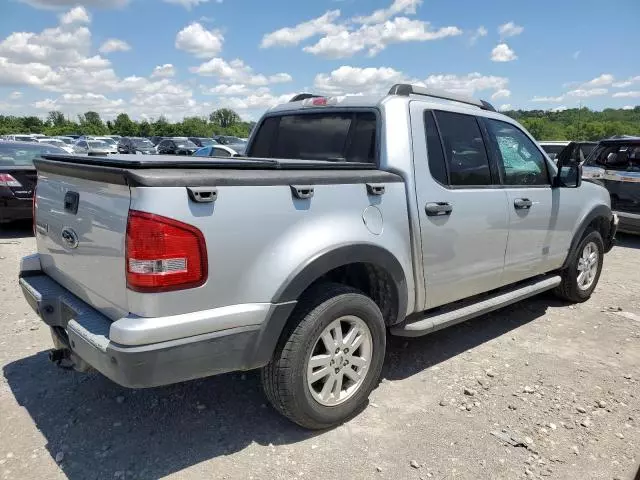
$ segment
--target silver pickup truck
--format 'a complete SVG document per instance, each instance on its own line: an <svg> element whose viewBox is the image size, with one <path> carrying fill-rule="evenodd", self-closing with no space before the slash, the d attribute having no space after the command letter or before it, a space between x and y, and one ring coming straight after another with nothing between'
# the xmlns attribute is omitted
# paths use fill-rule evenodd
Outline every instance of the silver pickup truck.
<svg viewBox="0 0 640 480"><path fill-rule="evenodd" d="M581 183L581 165L554 165L527 132L513 120L496 112L489 103L410 85L394 85L385 97L317 97L305 93L267 112L258 123L243 159L116 155L102 158L46 155L35 161L38 173L34 226L38 252L21 260L20 283L26 299L51 329L55 346L50 355L55 362L81 370L92 367L122 386L151 387L227 372L261 368L265 393L277 410L304 427L316 429L337 425L360 411L379 379L385 355L386 333L418 337L550 289L571 302L587 301L599 280L605 251L610 250L617 225L606 189L589 182Z"/></svg>

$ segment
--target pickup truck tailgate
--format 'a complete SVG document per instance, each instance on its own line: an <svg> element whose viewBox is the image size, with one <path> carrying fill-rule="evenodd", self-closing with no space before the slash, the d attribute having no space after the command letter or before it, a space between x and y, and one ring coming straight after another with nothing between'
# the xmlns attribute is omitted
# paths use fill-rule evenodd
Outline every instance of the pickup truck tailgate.
<svg viewBox="0 0 640 480"><path fill-rule="evenodd" d="M117 185L79 178L58 175L40 171L36 193L36 241L43 271L63 286L111 319L116 319L128 313L125 273L125 243L127 220L130 202L130 188L125 185Z"/></svg>

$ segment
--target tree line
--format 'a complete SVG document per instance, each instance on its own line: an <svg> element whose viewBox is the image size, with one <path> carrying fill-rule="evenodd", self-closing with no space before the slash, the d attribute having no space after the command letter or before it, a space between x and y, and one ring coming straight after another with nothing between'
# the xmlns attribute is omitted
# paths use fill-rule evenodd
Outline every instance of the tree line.
<svg viewBox="0 0 640 480"><path fill-rule="evenodd" d="M616 109L608 108L601 111L593 111L587 108L575 108L556 112L552 111L536 110L525 111L521 110L508 111L504 113L517 120L538 140L597 140L617 135L627 135L640 136L640 105L632 109Z"/></svg>
<svg viewBox="0 0 640 480"><path fill-rule="evenodd" d="M60 111L51 111L44 120L36 116L26 116L22 117L0 115L0 135L15 133L43 133L49 135L77 134L98 135L116 134L124 136L195 136L210 137L214 135L228 135L247 137L256 122L243 121L237 113L230 109L223 108L213 111L208 117L186 117L180 122L170 123L163 115L154 120L133 121L126 113L121 113L113 120L103 121L97 112L89 111L78 116L76 121L68 119ZM556 112L541 110L515 110L504 112L524 125L537 140L597 140L617 135L631 135L640 136L640 105L632 109L615 109L609 108L602 111L594 111L587 108L576 108Z"/></svg>
<svg viewBox="0 0 640 480"><path fill-rule="evenodd" d="M51 111L44 120L36 116L27 116L23 117L0 115L0 135L24 133L40 133L52 136L70 134L99 135L106 135L115 134L123 136L137 136L148 137L156 135L161 136L185 136L208 137L215 135L229 135L241 137L247 137L256 122L243 121L235 111L225 108L213 111L208 117L185 117L182 121L171 123L163 115L154 120L133 121L127 113L121 113L113 120L103 121L99 114L93 110L77 116L77 120L72 120L66 117L59 111Z"/></svg>

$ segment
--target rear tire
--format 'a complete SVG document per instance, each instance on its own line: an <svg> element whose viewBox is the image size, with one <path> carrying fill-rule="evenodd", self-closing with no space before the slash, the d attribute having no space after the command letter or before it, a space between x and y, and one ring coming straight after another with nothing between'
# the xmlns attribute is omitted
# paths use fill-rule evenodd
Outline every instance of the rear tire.
<svg viewBox="0 0 640 480"><path fill-rule="evenodd" d="M340 424L356 415L366 404L369 394L378 384L384 360L386 344L385 324L380 310L374 301L358 290L341 284L325 283L312 288L300 300L269 364L261 370L262 384L267 397L276 410L300 426L310 429L324 429Z"/></svg>
<svg viewBox="0 0 640 480"><path fill-rule="evenodd" d="M562 299L578 303L588 300L593 292L598 282L602 269L604 254L604 244L600 233L594 230L587 232L577 246L576 250L571 253L572 257L567 267L562 273L562 281L560 285L554 289L554 294Z"/></svg>

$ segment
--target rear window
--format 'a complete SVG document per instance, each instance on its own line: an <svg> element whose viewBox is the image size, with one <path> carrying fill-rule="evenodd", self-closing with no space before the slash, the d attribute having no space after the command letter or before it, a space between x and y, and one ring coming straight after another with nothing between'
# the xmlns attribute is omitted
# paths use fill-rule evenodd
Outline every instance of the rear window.
<svg viewBox="0 0 640 480"><path fill-rule="evenodd" d="M0 143L0 166L24 166L33 165L33 159L38 157L43 154L47 153L62 154L66 154L65 151L52 145L43 144L41 145L37 144L26 146L7 143Z"/></svg>
<svg viewBox="0 0 640 480"><path fill-rule="evenodd" d="M376 159L376 115L372 112L350 112L328 113L293 114L267 118L260 127L248 156L267 158L340 161L374 163Z"/></svg>

